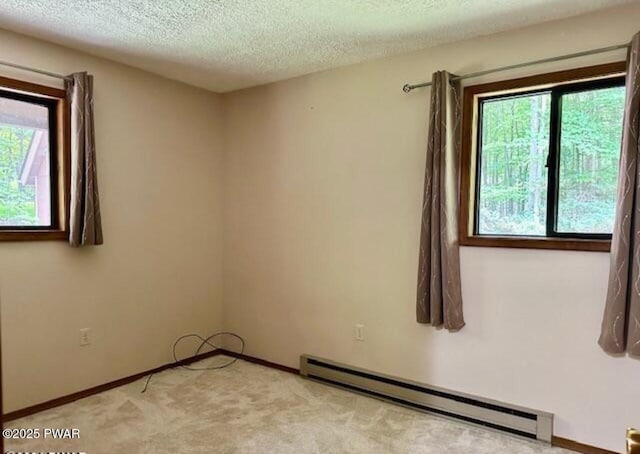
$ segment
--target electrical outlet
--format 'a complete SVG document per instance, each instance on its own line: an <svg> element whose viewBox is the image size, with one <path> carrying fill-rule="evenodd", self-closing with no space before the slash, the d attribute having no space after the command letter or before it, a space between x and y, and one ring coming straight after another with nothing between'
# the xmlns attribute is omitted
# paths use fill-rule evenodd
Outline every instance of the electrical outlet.
<svg viewBox="0 0 640 454"><path fill-rule="evenodd" d="M360 324L356 324L355 327L355 339L358 341L364 341L364 325Z"/></svg>
<svg viewBox="0 0 640 454"><path fill-rule="evenodd" d="M82 328L84 329L80 329L80 346L86 346L91 344L91 329L89 328Z"/></svg>

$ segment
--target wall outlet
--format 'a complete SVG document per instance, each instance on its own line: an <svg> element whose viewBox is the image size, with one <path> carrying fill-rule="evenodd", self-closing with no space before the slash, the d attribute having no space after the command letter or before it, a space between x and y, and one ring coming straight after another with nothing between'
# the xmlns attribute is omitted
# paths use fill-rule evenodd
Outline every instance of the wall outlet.
<svg viewBox="0 0 640 454"><path fill-rule="evenodd" d="M80 346L86 346L91 344L91 329L89 328L82 328L84 329L80 329Z"/></svg>
<svg viewBox="0 0 640 454"><path fill-rule="evenodd" d="M356 324L355 327L355 339L358 341L364 341L364 325L360 324Z"/></svg>

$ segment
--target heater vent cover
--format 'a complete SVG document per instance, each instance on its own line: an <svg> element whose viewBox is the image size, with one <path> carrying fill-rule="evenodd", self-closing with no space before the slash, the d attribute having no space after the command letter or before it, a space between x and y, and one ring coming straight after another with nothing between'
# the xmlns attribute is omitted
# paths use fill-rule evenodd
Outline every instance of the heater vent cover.
<svg viewBox="0 0 640 454"><path fill-rule="evenodd" d="M426 412L504 432L529 439L535 439L550 443L553 432L553 414L478 397L362 369L309 355L302 355L300 359L300 372L302 376L324 383L336 386Z"/></svg>

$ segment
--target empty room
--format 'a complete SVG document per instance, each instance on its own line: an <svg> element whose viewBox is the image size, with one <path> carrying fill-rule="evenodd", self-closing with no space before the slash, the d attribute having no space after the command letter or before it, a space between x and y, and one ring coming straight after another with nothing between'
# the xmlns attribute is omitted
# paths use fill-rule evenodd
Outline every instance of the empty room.
<svg viewBox="0 0 640 454"><path fill-rule="evenodd" d="M254 0L1 0L0 13L0 454L420 453L429 454L640 454L640 1L634 0Z"/></svg>

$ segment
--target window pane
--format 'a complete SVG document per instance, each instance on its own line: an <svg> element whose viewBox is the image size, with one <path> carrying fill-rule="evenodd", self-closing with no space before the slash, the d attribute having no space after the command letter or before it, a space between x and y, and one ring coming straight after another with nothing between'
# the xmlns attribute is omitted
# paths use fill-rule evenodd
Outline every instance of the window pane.
<svg viewBox="0 0 640 454"><path fill-rule="evenodd" d="M51 199L48 110L45 106L0 97L0 227L17 226L51 226Z"/></svg>
<svg viewBox="0 0 640 454"><path fill-rule="evenodd" d="M623 86L562 95L562 108L557 231L565 233L612 233L613 226L622 131L625 90Z"/></svg>
<svg viewBox="0 0 640 454"><path fill-rule="evenodd" d="M525 235L546 235L547 177L546 161L549 145L550 93L543 93L530 95L482 101L482 134L479 153L480 159L478 219L478 234Z"/></svg>

